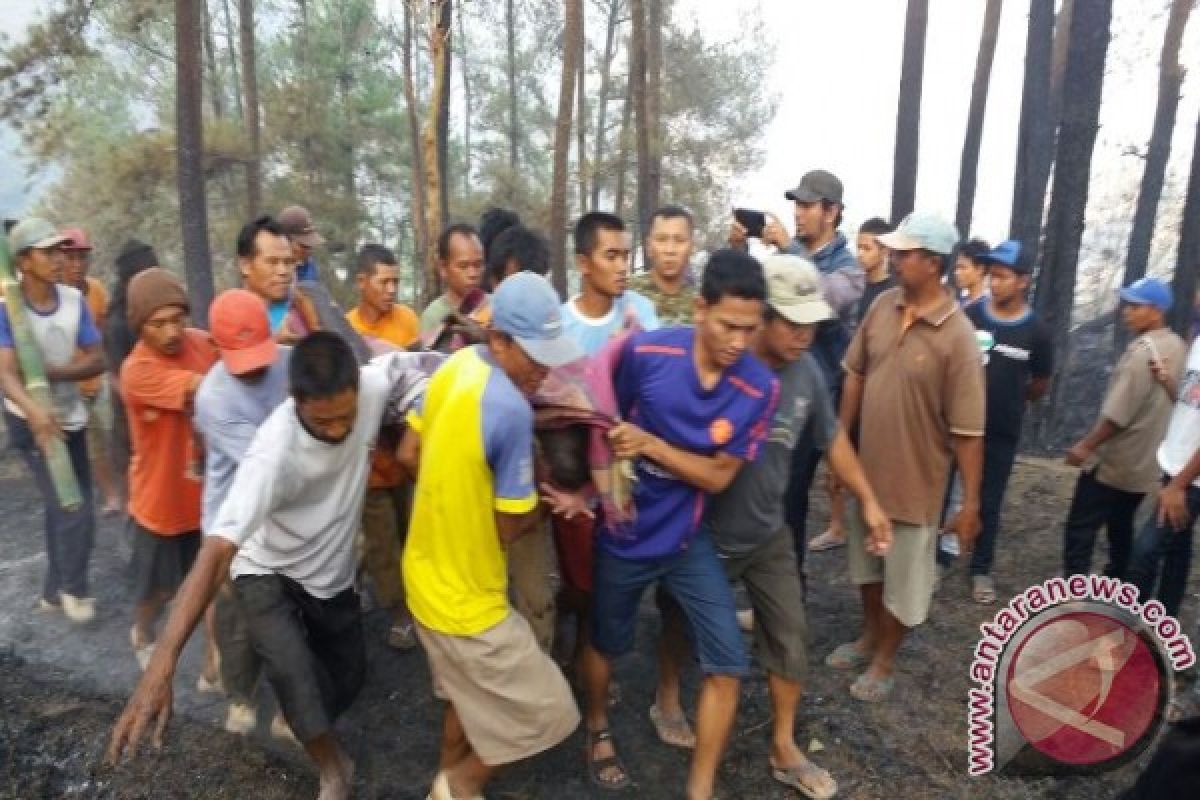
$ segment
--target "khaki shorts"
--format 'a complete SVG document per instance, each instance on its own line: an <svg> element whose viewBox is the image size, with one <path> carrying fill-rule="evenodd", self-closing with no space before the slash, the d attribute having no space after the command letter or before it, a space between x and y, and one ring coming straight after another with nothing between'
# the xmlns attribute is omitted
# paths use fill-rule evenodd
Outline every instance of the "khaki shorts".
<svg viewBox="0 0 1200 800"><path fill-rule="evenodd" d="M851 498L847 505L847 548L850 580L857 585L882 583L884 587L883 602L888 611L906 627L916 627L927 619L936 580L936 557L937 529L930 525L917 525L893 520L893 543L887 554L881 558L868 553L865 546L866 528L859 503Z"/></svg>
<svg viewBox="0 0 1200 800"><path fill-rule="evenodd" d="M472 749L486 766L499 766L525 759L553 747L569 736L580 723L580 715L569 687L560 669L538 646L527 620L511 610L504 620L479 635L460 636L437 633L418 623L415 627L429 662L435 695L453 705Z"/></svg>

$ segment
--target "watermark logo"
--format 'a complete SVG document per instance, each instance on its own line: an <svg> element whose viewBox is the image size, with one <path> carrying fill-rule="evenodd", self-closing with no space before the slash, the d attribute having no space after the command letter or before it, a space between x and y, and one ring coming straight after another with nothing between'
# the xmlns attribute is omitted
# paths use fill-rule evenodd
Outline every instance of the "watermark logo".
<svg viewBox="0 0 1200 800"><path fill-rule="evenodd" d="M1192 645L1178 623L1157 601L1140 604L1136 587L1111 577L1074 575L1069 578L1055 578L1025 590L980 628L982 634L972 660L969 708L969 774L978 776L1004 767L1040 772L1095 772L1114 768L1137 756L1152 741L1161 724L1172 686L1172 673L1196 663Z"/></svg>

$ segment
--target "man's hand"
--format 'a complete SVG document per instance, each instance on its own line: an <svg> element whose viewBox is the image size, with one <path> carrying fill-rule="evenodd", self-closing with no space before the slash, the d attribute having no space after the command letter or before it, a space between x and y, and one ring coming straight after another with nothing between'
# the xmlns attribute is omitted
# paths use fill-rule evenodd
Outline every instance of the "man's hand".
<svg viewBox="0 0 1200 800"><path fill-rule="evenodd" d="M1190 522L1190 517L1187 506L1186 495L1186 489L1177 487L1172 483L1168 483L1162 489L1159 495L1158 503L1157 518L1159 525L1168 524L1175 531L1186 530Z"/></svg>
<svg viewBox="0 0 1200 800"><path fill-rule="evenodd" d="M1094 451L1082 440L1081 440L1068 449L1065 456L1065 462L1071 466L1080 467L1092 456Z"/></svg>
<svg viewBox="0 0 1200 800"><path fill-rule="evenodd" d="M947 527L947 529L957 534L963 553L970 552L981 528L980 512L978 505L964 504Z"/></svg>
<svg viewBox="0 0 1200 800"><path fill-rule="evenodd" d="M36 442L46 452L55 439L63 440L65 435L53 412L43 409L37 409L27 416L27 422Z"/></svg>
<svg viewBox="0 0 1200 800"><path fill-rule="evenodd" d="M1172 399L1177 398L1177 387L1175 378L1170 369L1168 360L1165 358L1161 359L1150 359L1149 366L1153 379L1161 385Z"/></svg>
<svg viewBox="0 0 1200 800"><path fill-rule="evenodd" d="M539 490L545 503L553 514L561 516L565 519L570 520L579 515L594 519L595 515L591 509L586 495L583 491L574 492L561 490L548 483L543 482L539 486Z"/></svg>
<svg viewBox="0 0 1200 800"><path fill-rule="evenodd" d="M608 436L613 448L614 454L618 459L630 459L643 456L649 448L653 447L657 439L651 434L628 422L623 422L610 429Z"/></svg>
<svg viewBox="0 0 1200 800"><path fill-rule="evenodd" d="M890 549L893 539L893 530L891 521L876 501L863 505L862 510L863 518L867 528L866 548L869 554L879 557L885 556Z"/></svg>
<svg viewBox="0 0 1200 800"><path fill-rule="evenodd" d="M172 713L173 697L172 684L173 674L168 653L159 649L152 659L114 728L107 754L107 760L112 765L116 765L127 750L130 759L136 756L139 741L149 725L154 724L152 743L155 748L161 748L165 730Z"/></svg>
<svg viewBox="0 0 1200 800"><path fill-rule="evenodd" d="M768 213L761 238L764 243L772 244L781 250L785 249L789 245L791 237L787 232L780 220L774 215Z"/></svg>

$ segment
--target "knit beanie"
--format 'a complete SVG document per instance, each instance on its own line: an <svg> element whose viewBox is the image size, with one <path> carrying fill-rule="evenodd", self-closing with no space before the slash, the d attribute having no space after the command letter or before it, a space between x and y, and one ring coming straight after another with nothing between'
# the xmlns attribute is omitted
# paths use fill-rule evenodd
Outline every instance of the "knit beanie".
<svg viewBox="0 0 1200 800"><path fill-rule="evenodd" d="M115 261L117 269L117 275L127 280L143 270L160 264L157 255L151 246L137 239L131 238L124 243Z"/></svg>
<svg viewBox="0 0 1200 800"><path fill-rule="evenodd" d="M127 292L127 315L131 332L138 337L143 325L158 309L169 306L180 306L186 311L189 307L186 291L180 280L166 269L155 267L138 273L130 282Z"/></svg>

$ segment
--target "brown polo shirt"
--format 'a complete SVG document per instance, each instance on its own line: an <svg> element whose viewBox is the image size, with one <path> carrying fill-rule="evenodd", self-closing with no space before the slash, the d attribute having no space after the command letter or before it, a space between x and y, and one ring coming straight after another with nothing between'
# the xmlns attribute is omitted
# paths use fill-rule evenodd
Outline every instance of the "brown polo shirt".
<svg viewBox="0 0 1200 800"><path fill-rule="evenodd" d="M940 518L952 454L950 435L983 436L985 420L985 385L984 370L973 327L948 293L941 304L910 320L900 287L881 293L863 319L847 351L843 368L865 379L859 419L859 454L867 477L884 511L894 520L919 525L936 525Z"/></svg>

